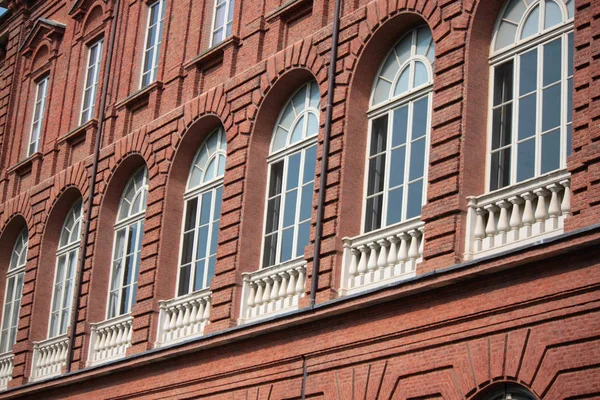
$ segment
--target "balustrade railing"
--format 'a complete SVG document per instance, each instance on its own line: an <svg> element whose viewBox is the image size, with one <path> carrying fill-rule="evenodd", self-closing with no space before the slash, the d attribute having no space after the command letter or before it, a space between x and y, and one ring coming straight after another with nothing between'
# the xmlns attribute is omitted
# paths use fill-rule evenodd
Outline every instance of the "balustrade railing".
<svg viewBox="0 0 600 400"><path fill-rule="evenodd" d="M351 238L343 238L344 246L343 264L340 295L350 294L414 276L416 272L416 265L422 261L424 239L423 234L423 222L417 219Z"/></svg>
<svg viewBox="0 0 600 400"><path fill-rule="evenodd" d="M132 325L133 319L128 313L121 316L100 322L100 323L91 324L90 348L88 360L88 365L95 365L121 358L126 355L126 349L131 345Z"/></svg>
<svg viewBox="0 0 600 400"><path fill-rule="evenodd" d="M14 356L11 352L5 353L0 355L0 390L6 390L8 386L8 382L12 379L13 364Z"/></svg>
<svg viewBox="0 0 600 400"><path fill-rule="evenodd" d="M554 173L495 191L485 195L469 198L468 209L465 253L464 258L468 260L481 257L562 233L565 218L570 215L570 175L564 171L559 171Z"/></svg>
<svg viewBox="0 0 600 400"><path fill-rule="evenodd" d="M305 294L306 262L301 259L270 267L251 273L242 274L244 280L241 315L241 322L254 320L279 314L290 310L297 309L299 299Z"/></svg>
<svg viewBox="0 0 600 400"><path fill-rule="evenodd" d="M158 346L173 343L202 335L205 327L208 323L210 315L211 299L212 293L207 289L201 291L195 292L182 297L160 302L160 312L158 338Z"/></svg>
<svg viewBox="0 0 600 400"><path fill-rule="evenodd" d="M62 374L62 367L66 365L66 362L68 350L68 337L66 334L57 337L34 343L33 352L33 359L31 377L32 381L38 380Z"/></svg>

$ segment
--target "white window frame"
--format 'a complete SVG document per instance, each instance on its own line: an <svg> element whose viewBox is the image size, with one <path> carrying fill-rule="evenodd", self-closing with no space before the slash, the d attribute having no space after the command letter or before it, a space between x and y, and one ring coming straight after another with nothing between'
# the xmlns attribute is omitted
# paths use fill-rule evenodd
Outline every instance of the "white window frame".
<svg viewBox="0 0 600 400"><path fill-rule="evenodd" d="M137 224L137 236L133 247L136 253L143 250L142 245L148 186L148 173L147 169L144 165L133 173L124 188L117 213L117 221L114 226L114 230L113 246L111 260L111 267L109 279L109 289L107 294L106 309L106 319L113 318L130 313L133 306L136 302L135 296L133 296L133 290L125 313L120 313L120 308L122 300L123 278L124 265L122 266L120 274L119 283L117 288L112 288L113 276L115 269L115 258L118 234L121 230L125 230L123 241L123 251L121 260L126 263L127 251L127 243L130 236L130 228ZM146 194L139 194L145 197L143 209L136 213L119 220L121 202L126 191L141 169L145 169L141 187L132 198L135 198L139 190L145 190ZM132 270L130 272L132 275L131 288L136 288L135 292L137 293L137 285L139 274L139 265L136 257L134 261ZM114 290L118 290L116 303L117 307L116 314L111 316L110 309L110 295ZM138 271L137 276L134 272Z"/></svg>
<svg viewBox="0 0 600 400"><path fill-rule="evenodd" d="M227 27L232 26L235 3L235 0L215 0L213 6L212 20L211 25L210 38L210 42L209 47L215 46L226 40L232 33L227 33ZM218 28L216 25L216 21L217 7L222 4L224 4L225 11L224 20L224 24ZM215 32L220 29L222 29L222 33L219 39L215 41Z"/></svg>
<svg viewBox="0 0 600 400"><path fill-rule="evenodd" d="M63 287L61 291L61 298L58 300L64 303L65 289L67 281L71 280L70 287L71 296L69 296L67 309L68 309L67 319L71 318L71 310L74 285L76 274L76 266L74 269L72 277L66 276L69 269L69 261L73 260L77 263L79 256L79 250L81 238L81 225L83 217L83 207L82 200L78 199L69 212L61 230L59 238L59 246L56 252L56 257L55 270L52 291L52 296L47 334L48 338L56 337L65 334L69 327L69 320L67 323L65 332L61 332L60 328L62 324L62 311L63 307L59 305L57 325L57 333L52 335L52 316L56 300L55 293L55 287L60 283ZM62 238L63 231L68 228L66 224L70 215L73 215L74 219L71 228L79 226L76 236L77 239L60 246L60 238ZM65 262L61 277L58 276L58 269L60 258L65 256ZM74 232L69 231L69 239ZM76 213L76 208L79 208L79 214Z"/></svg>
<svg viewBox="0 0 600 400"><path fill-rule="evenodd" d="M164 20L166 3L166 0L158 0L148 5L147 9L148 15L144 40L144 50L142 54L142 65L140 77L140 89L144 88L156 81L158 73L158 65L160 54L160 50L162 38ZM158 19L156 23L156 29L150 46L148 41L151 28L155 26L151 24L152 10L154 7L158 7ZM153 55L150 65L146 65L146 53L153 50ZM148 82L144 85L144 76L148 74L150 75Z"/></svg>
<svg viewBox="0 0 600 400"><path fill-rule="evenodd" d="M6 329L10 339L10 330L15 329L14 343L6 344L6 349L0 347L0 352L3 354L11 352L16 340L18 332L18 325L24 279L28 248L28 231L25 227L17 237L13 250L8 270L6 274L5 283L4 299L2 311L2 316L0 332L0 338L4 337L4 332ZM5 318L4 311L6 308L8 297L8 286L9 282L13 285L12 296L10 300L11 306L8 321L9 326L5 328ZM16 266L12 262L17 251L17 245L24 244L16 260ZM19 260L23 252L25 252L24 263L19 264ZM15 293L20 292L20 296L17 301ZM11 323L15 318L16 312L16 326ZM19 303L18 307L14 307L17 302ZM2 340L0 340L1 345Z"/></svg>
<svg viewBox="0 0 600 400"><path fill-rule="evenodd" d="M428 173L432 114L433 84L434 71L430 61L425 56L413 54L417 44L417 31L424 26L419 26L411 29L398 40L384 59L379 68L372 87L369 104L372 106L367 110L368 126L367 142L365 154L365 172L363 178L363 185L361 221L361 233L376 232L397 225L404 224L410 221L420 219L420 215L406 220L408 193L411 153L413 139L412 130L412 117L407 120L407 136L405 146L405 160L401 221L387 225L389 183L391 176L390 166L391 160L391 148L393 129L393 115L396 110L405 106L409 107L408 115L413 116L414 103L426 97L428 98L428 108L425 137L424 167L423 180L422 207L427 203ZM407 35L413 35L411 46L411 56L399 69L400 74L411 63L419 61L425 66L431 79L429 83L413 88L398 96L391 98L387 101L373 105L377 80L381 74L385 63L395 46L403 40ZM386 156L384 169L385 173L381 214L382 218L380 228L365 232L366 224L369 176L370 147L372 138L372 131L373 121L387 114L388 116L387 135L385 152ZM414 68L410 68L409 73L409 82L414 82ZM433 41L431 46L436 46Z"/></svg>
<svg viewBox="0 0 600 400"><path fill-rule="evenodd" d="M485 184L486 193L502 189L520 183L538 179L542 176L553 172L541 173L542 141L542 93L544 88L541 82L543 78L543 46L557 39L561 38L561 75L560 82L562 99L566 100L569 76L572 80L573 75L568 75L567 67L568 61L568 35L574 33L573 17L568 20L549 29L542 29L527 39L520 39L525 21L535 7L539 6L539 24L543 24L545 17L545 0L535 0L528 6L516 31L515 35L516 39L514 43L499 50L494 49L502 17L510 4L510 0L506 0L496 22L490 48L489 69L488 110L486 151ZM520 85L520 56L534 49L537 49L536 100L536 130L534 135L520 141L535 140L535 155L534 176L521 182L517 182L517 173L518 161L517 156L519 139L518 135L519 109L518 105L521 98L531 94L520 95L518 89ZM512 60L513 64L513 88L511 128L511 139L510 144L492 150L493 133L493 110L507 103L493 105L496 67ZM510 148L510 161L509 184L491 191L492 151L498 152L501 148ZM566 168L567 152L567 137L566 130L568 125L572 126L572 122L567 122L568 109L561 104L561 115L559 127L551 130L560 129L560 152L559 169ZM564 0L555 0L562 12L568 16L567 6ZM554 83L548 86L557 85Z"/></svg>
<svg viewBox="0 0 600 400"><path fill-rule="evenodd" d="M27 158L40 150L40 146L44 121L44 116L46 109L49 81L49 75L46 76L37 81L35 86L36 90L34 106L33 109L31 126L27 150ZM36 113L38 117L36 120Z"/></svg>
<svg viewBox="0 0 600 400"><path fill-rule="evenodd" d="M295 127L298 121L305 116L303 132L308 132L308 115L311 113L315 115L319 124L319 110L310 106L310 92L305 86L311 86L312 80L295 91L282 108L278 116L276 125L273 130L269 155L266 160L268 165L267 172L267 181L265 193L265 201L263 213L263 220L260 262L260 270L282 264L281 257L281 246L283 234L283 222L285 211L284 206L286 198L286 190L288 173L289 159L292 155L300 153L300 161L298 177L298 193L296 201L296 211L294 217L294 234L292 248L292 258L283 262L291 263L304 257L296 255L299 226L307 220L299 220L302 198L300 189L307 184L302 183L304 176L306 150L313 146L317 146L316 151L318 153L318 135L305 138L291 145L287 144L284 148L273 152L271 149L279 123L289 103L291 103L296 94L302 90L306 90L305 102L308 106L294 119L290 126ZM284 162L283 166L280 198L280 211L278 217L277 239L275 260L273 264L265 266L265 247L266 237L271 235L266 233L268 212L268 204L270 199L269 192L272 174L272 166L280 161ZM313 184L313 197L314 197L316 170L312 180ZM293 130L291 128L287 140L288 144ZM315 164L318 160L318 154L315 159Z"/></svg>
<svg viewBox="0 0 600 400"><path fill-rule="evenodd" d="M88 47L88 52L86 66L86 71L84 83L84 87L82 95L79 125L83 125L94 117L98 80L99 82L100 69L103 53L103 47L104 39L102 38L97 40ZM95 64L90 65L90 61L92 53L95 49L96 53ZM89 90L89 103L87 109L85 103L86 95ZM88 81L91 74L92 80L91 85L88 86Z"/></svg>
<svg viewBox="0 0 600 400"><path fill-rule="evenodd" d="M207 247L209 247L214 233L218 235L219 232L213 232L213 224L218 220L212 220L217 202L216 201L216 195L219 188L223 189L224 185L224 175L218 175L215 179L192 188L187 187L195 164L192 164L188 177L188 183L183 197L184 201L184 207L181 225L180 245L177 272L175 297L181 297L194 292L193 288L193 284L195 280L195 261L197 250L202 204L202 196L208 192L212 192L211 197L210 218L207 239L208 240ZM196 218L194 222L194 232L192 246L192 259L190 269L190 274L187 293L179 295L180 289L179 285L182 266L185 227L185 223L187 215L188 202L197 197L197 205ZM203 150L204 146L213 134L223 135L217 139L217 143L221 143L220 138L225 138L226 133L221 126L209 134L196 153L193 160L195 162L199 152ZM212 160L224 155L226 163L226 152L221 149L217 149L207 160L206 165L209 165ZM203 287L199 291L209 287L208 270L205 270L205 274L203 278ZM220 215L218 219L220 228Z"/></svg>

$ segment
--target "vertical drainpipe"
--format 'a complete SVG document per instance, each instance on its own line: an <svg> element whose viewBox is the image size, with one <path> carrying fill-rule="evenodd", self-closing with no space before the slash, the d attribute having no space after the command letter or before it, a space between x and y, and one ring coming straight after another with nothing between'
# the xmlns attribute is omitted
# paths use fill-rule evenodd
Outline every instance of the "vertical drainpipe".
<svg viewBox="0 0 600 400"><path fill-rule="evenodd" d="M83 272L85 264L86 252L89 236L89 232L90 224L99 158L104 126L105 112L113 58L113 53L116 36L120 0L116 0L111 26L110 39L107 55L106 67L103 82L103 87L98 119L98 126L96 134L92 168L90 179L90 184L87 202L86 212L77 273L77 278L71 312L70 329L66 367L66 373L70 372L73 359L73 352L78 312L80 301L81 289L83 278Z"/></svg>
<svg viewBox="0 0 600 400"><path fill-rule="evenodd" d="M339 27L341 0L335 0L335 4L332 33L332 45L328 77L325 129L322 156L322 162L320 174L320 182L318 196L316 227L316 232L313 259L313 265L310 296L310 308L314 307L316 303L316 294L318 286L318 278L320 263L320 253L322 238L323 224L325 201L325 195L327 180L328 161L332 123L332 117L335 83L335 77L338 47Z"/></svg>

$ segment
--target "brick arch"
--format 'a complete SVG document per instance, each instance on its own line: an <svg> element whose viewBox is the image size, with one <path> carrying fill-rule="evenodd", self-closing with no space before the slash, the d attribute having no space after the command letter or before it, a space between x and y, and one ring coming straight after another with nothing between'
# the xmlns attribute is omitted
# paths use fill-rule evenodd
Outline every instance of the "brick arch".
<svg viewBox="0 0 600 400"><path fill-rule="evenodd" d="M175 135L177 141L173 144L176 149L184 133L186 132L201 119L206 117L212 115L220 119L227 135L228 142L234 137L233 122L231 104L228 100L222 84L215 87L191 100L184 105L183 114L183 127L180 131L182 135Z"/></svg>
<svg viewBox="0 0 600 400"><path fill-rule="evenodd" d="M213 113L204 113L187 126L180 135L175 133L174 155L168 166L165 196L165 200L160 206L162 210L161 228L159 246L159 260L157 270L158 278L155 282L156 297L162 300L174 297L176 286L176 281L179 256L179 247L181 235L181 225L184 204L183 197L185 190L189 171L198 150L210 133L216 129L224 126L222 119ZM229 132L225 130L229 140Z"/></svg>
<svg viewBox="0 0 600 400"><path fill-rule="evenodd" d="M93 268L89 278L90 284L87 317L90 322L98 322L105 319L106 302L108 290L114 234L114 226L119 204L124 188L134 172L143 166L148 167L148 175L149 193L153 184L153 180L158 174L158 166L153 162L154 158L149 147L139 135L132 134L117 142L115 149L115 155L110 159L118 159L111 166L110 171L106 172L107 177L103 182L98 184L99 198L99 210L90 222L90 235L95 235L95 239L86 252L92 259L91 265L86 263L86 269ZM151 165L148 160L152 161Z"/></svg>
<svg viewBox="0 0 600 400"><path fill-rule="evenodd" d="M249 272L255 270L260 263L262 236L264 201L267 178L267 165L266 161L269 151L273 129L281 111L291 96L303 85L312 80L316 80L319 84L322 100L325 93L323 87L326 83L319 80L319 75L314 73L312 69L304 67L293 67L288 70L282 69L277 76L267 88L258 104L260 105L253 126L250 138L246 164L244 190L242 202L242 217L239 250L239 258L245 261L239 265L238 272ZM324 108L325 100L321 101L320 125L323 126L325 117ZM319 136L322 137L321 127Z"/></svg>
<svg viewBox="0 0 600 400"><path fill-rule="evenodd" d="M84 216L86 203L79 186L73 182L63 186L52 201L46 219L42 225L40 252L33 293L32 316L30 339L36 341L46 339L48 326L55 274L56 258L56 252L63 225L68 214L77 200L82 200L83 214ZM85 182L85 170L82 166L83 171L82 178ZM56 178L54 189L59 185ZM81 234L84 228L82 223Z"/></svg>

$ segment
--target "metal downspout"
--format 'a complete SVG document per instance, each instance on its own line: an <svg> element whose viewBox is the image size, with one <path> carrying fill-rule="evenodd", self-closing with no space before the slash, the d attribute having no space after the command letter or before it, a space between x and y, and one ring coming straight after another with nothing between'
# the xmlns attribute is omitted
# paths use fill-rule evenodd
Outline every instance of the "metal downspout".
<svg viewBox="0 0 600 400"><path fill-rule="evenodd" d="M320 174L320 180L317 211L316 230L315 243L313 257L313 265L310 296L310 307L314 307L316 300L316 294L318 286L318 277L320 265L320 253L322 237L323 224L325 201L325 195L327 180L328 161L332 123L332 117L335 83L335 77L338 48L339 27L341 0L335 0L335 4L332 33L332 45L328 77L328 86L326 110L325 130L322 155L322 164Z"/></svg>
<svg viewBox="0 0 600 400"><path fill-rule="evenodd" d="M73 305L71 311L70 329L66 367L66 373L70 372L74 354L73 350L76 333L76 328L80 298L81 289L86 256L86 252L89 236L89 231L98 166L103 131L104 127L105 111L111 72L113 55L119 11L120 0L116 0L112 22L105 74L103 81L103 87L98 122L98 126L96 134L92 168L90 179L90 183L83 234L77 273L77 279L74 294Z"/></svg>

